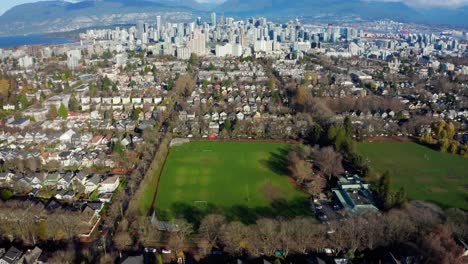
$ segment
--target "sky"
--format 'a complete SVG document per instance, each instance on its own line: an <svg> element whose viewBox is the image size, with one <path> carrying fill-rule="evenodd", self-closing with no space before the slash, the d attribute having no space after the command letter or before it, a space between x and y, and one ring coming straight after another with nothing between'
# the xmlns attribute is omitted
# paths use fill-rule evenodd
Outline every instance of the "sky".
<svg viewBox="0 0 468 264"><path fill-rule="evenodd" d="M468 6L468 0L362 0L365 1L381 1L402 2L413 7L442 7L455 8L463 6ZM0 0L0 14L3 14L7 10L14 6L25 3L36 2L39 0ZM198 0L196 1L207 3L220 3L226 0ZM344 0L342 1L348 1Z"/></svg>

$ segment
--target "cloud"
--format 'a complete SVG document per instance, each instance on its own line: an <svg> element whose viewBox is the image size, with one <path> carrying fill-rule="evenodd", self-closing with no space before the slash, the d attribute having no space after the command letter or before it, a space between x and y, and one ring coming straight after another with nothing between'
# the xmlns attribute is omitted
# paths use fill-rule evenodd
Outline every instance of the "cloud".
<svg viewBox="0 0 468 264"><path fill-rule="evenodd" d="M374 1L395 2L401 2L409 6L419 8L431 8L435 7L452 8L456 8L463 7L468 5L468 0L365 0L368 1Z"/></svg>

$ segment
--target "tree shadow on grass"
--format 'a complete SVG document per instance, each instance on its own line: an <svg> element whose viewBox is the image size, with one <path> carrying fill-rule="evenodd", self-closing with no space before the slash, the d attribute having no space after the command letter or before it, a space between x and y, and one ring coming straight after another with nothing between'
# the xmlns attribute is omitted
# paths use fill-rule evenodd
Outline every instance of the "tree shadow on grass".
<svg viewBox="0 0 468 264"><path fill-rule="evenodd" d="M230 221L239 221L245 224L252 224L261 218L283 218L288 219L300 216L314 216L310 209L309 201L305 198L295 198L295 199L288 201L284 199L278 199L273 201L270 206L260 207L253 207L253 208L242 205L237 205L230 207L218 207L212 204L208 204L205 208L201 208L185 203L176 203L172 205L171 211L170 215L174 218L182 218L193 224L195 228L198 228L202 219L209 214L220 214L225 216ZM161 219L165 220L169 220L169 215L164 213L159 213Z"/></svg>
<svg viewBox="0 0 468 264"><path fill-rule="evenodd" d="M260 160L261 164L265 166L275 173L277 174L284 175L289 175L290 173L289 169L288 168L288 154L290 149L285 147L286 148L282 148L277 152L269 152L270 156L265 160Z"/></svg>

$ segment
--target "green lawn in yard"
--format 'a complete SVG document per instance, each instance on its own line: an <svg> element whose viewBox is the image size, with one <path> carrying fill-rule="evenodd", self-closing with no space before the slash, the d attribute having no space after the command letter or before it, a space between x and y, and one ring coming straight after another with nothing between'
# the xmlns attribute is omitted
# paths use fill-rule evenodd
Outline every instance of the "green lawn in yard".
<svg viewBox="0 0 468 264"><path fill-rule="evenodd" d="M468 159L455 155L439 152L416 143L408 143L387 142L383 143L358 143L357 148L358 152L368 161L371 168L374 172L382 173L388 170L390 174L392 187L396 189L403 186L406 190L407 194L410 199L424 200L436 203L444 208L455 207L468 209Z"/></svg>
<svg viewBox="0 0 468 264"><path fill-rule="evenodd" d="M225 214L229 218L249 222L263 216L285 216L285 217L310 214L307 197L304 193L297 189L287 176L286 159L290 146L286 144L282 144L258 142L193 142L180 146L172 147L161 177L155 208L161 218L184 217L194 221L199 220L201 214L215 212Z"/></svg>

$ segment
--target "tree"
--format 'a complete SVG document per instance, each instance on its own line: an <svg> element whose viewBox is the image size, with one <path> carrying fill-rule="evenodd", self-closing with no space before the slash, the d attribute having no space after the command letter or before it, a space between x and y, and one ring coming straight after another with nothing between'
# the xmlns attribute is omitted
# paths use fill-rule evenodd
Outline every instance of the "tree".
<svg viewBox="0 0 468 264"><path fill-rule="evenodd" d="M295 151L293 151L292 154L288 155L290 159L289 169L291 172L292 176L296 181L297 184L302 184L306 179L310 178L313 174L312 167L311 169L311 164L305 160L299 158Z"/></svg>
<svg viewBox="0 0 468 264"><path fill-rule="evenodd" d="M457 154L459 150L460 145L461 144L457 141L454 140L450 142L449 151L452 154Z"/></svg>
<svg viewBox="0 0 468 264"><path fill-rule="evenodd" d="M57 118L58 112L57 114L57 109L55 105L51 105L49 109L48 115L49 119L54 120Z"/></svg>
<svg viewBox="0 0 468 264"><path fill-rule="evenodd" d="M225 250L230 253L235 255L242 253L243 249L246 249L249 242L248 235L249 237L249 228L240 222L236 221L235 222L231 222L225 225L221 230L221 240L225 246Z"/></svg>
<svg viewBox="0 0 468 264"><path fill-rule="evenodd" d="M136 108L134 109L133 110L131 115L131 119L134 121L137 121L139 118L140 112L141 114L141 110L140 108Z"/></svg>
<svg viewBox="0 0 468 264"><path fill-rule="evenodd" d="M182 96L186 96L190 95L190 94L195 86L196 86L196 83L192 76L189 74L185 74L181 76L180 76L175 83L174 87L174 91L175 89L177 95Z"/></svg>
<svg viewBox="0 0 468 264"><path fill-rule="evenodd" d="M347 136L352 137L353 133L353 129L351 120L349 116L346 116L343 122L344 129L346 133Z"/></svg>
<svg viewBox="0 0 468 264"><path fill-rule="evenodd" d="M53 219L53 221L49 221L51 225L49 228L60 228L65 234L67 239L73 239L76 234L77 236L77 232L86 224L84 221L81 221L81 217L77 217L73 215L62 209L58 211L57 210L57 214ZM87 221L90 219L86 219Z"/></svg>
<svg viewBox="0 0 468 264"><path fill-rule="evenodd" d="M79 110L79 106L80 106L78 101L75 96L71 96L69 103L69 106L68 107L70 111L74 112L78 112Z"/></svg>
<svg viewBox="0 0 468 264"><path fill-rule="evenodd" d="M119 250L126 250L130 248L133 242L131 237L127 231L119 231L114 235L113 239L116 246Z"/></svg>
<svg viewBox="0 0 468 264"><path fill-rule="evenodd" d="M445 133L446 122L443 120L440 121L434 125L435 133L437 137L437 138L442 139L440 138L444 138L442 134L444 131Z"/></svg>
<svg viewBox="0 0 468 264"><path fill-rule="evenodd" d="M113 152L117 154L121 157L122 157L125 152L125 148L120 140L118 140L116 141L111 143L111 148Z"/></svg>
<svg viewBox="0 0 468 264"><path fill-rule="evenodd" d="M178 252L182 251L185 247L187 245L185 245L189 236L193 231L193 229L192 225L185 220L183 219L177 219L173 221L172 225L174 225L178 230L177 232L173 232L169 237L168 246L175 251Z"/></svg>
<svg viewBox="0 0 468 264"><path fill-rule="evenodd" d="M68 110L63 103L61 103L57 113L58 117L63 118L61 119L66 119L68 116Z"/></svg>
<svg viewBox="0 0 468 264"><path fill-rule="evenodd" d="M455 127L453 123L454 122L449 122L446 127L445 130L446 128L446 133L449 140L453 139L455 135Z"/></svg>
<svg viewBox="0 0 468 264"><path fill-rule="evenodd" d="M225 121L224 126L225 130L229 133L231 133L232 127L230 118L227 118Z"/></svg>
<svg viewBox="0 0 468 264"><path fill-rule="evenodd" d="M435 143L433 137L432 139L432 135L428 132L427 131L423 133L420 138L420 142L424 144L428 144L430 145Z"/></svg>
<svg viewBox="0 0 468 264"><path fill-rule="evenodd" d="M306 189L308 193L316 197L320 195L323 191L325 188L327 184L327 180L323 177L319 175L315 175L312 179L311 182L309 182Z"/></svg>
<svg viewBox="0 0 468 264"><path fill-rule="evenodd" d="M315 224L310 218L303 217L299 217L286 222L282 222L282 232L292 232L289 236L282 235L282 239L292 239L292 244L290 241L290 249L295 252L302 254L306 254L309 250L323 248L324 246L325 240L323 239L325 234L324 226L319 224Z"/></svg>
<svg viewBox="0 0 468 264"><path fill-rule="evenodd" d="M468 212L466 212L460 209L456 208L451 208L446 211L447 221L447 223L451 229L454 234L461 239L465 241L468 240Z"/></svg>
<svg viewBox="0 0 468 264"><path fill-rule="evenodd" d="M455 241L449 227L443 225L436 228L436 229L425 237L422 243L422 252L424 252L427 263L448 264L458 264L467 263L468 257L462 256L463 250Z"/></svg>
<svg viewBox="0 0 468 264"><path fill-rule="evenodd" d="M198 64L198 57L196 53L191 53L190 57L188 61L189 64L193 66L194 65Z"/></svg>
<svg viewBox="0 0 468 264"><path fill-rule="evenodd" d="M255 226L251 227L257 231L251 233L255 235L249 240L253 242L258 241L257 248L254 243L251 244L254 251L261 251L268 256L273 256L276 249L280 248L280 226L278 221L273 219L264 218L257 221Z"/></svg>
<svg viewBox="0 0 468 264"><path fill-rule="evenodd" d="M205 238L208 243L211 247L215 246L218 240L221 235L221 231L226 222L225 216L213 214L212 215L208 215L202 219L199 229L199 234L204 238Z"/></svg>
<svg viewBox="0 0 468 264"><path fill-rule="evenodd" d="M298 87L296 91L296 103L301 107L303 107L305 105L307 98L307 91L306 87L305 87L301 85L301 86Z"/></svg>
<svg viewBox="0 0 468 264"><path fill-rule="evenodd" d="M442 152L447 152L450 146L450 142L447 138L443 137L445 138L440 139L438 143L439 150Z"/></svg>
<svg viewBox="0 0 468 264"><path fill-rule="evenodd" d="M314 154L315 158L315 162L320 169L325 175L330 177L333 176L337 176L344 172L342 164L342 155L334 150L332 147L326 147L318 150L316 149Z"/></svg>
<svg viewBox="0 0 468 264"><path fill-rule="evenodd" d="M268 82L268 87L270 90L274 90L276 88L276 84L274 80L275 79L270 78Z"/></svg>
<svg viewBox="0 0 468 264"><path fill-rule="evenodd" d="M319 124L315 123L312 127L308 134L307 140L308 138L308 143L311 145L319 144L323 131L322 127Z"/></svg>

